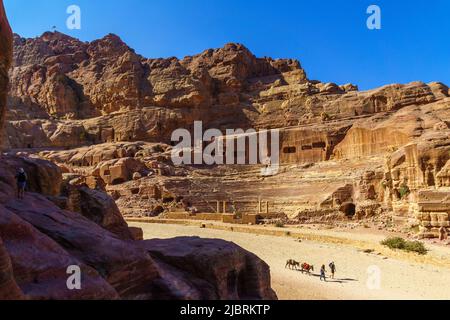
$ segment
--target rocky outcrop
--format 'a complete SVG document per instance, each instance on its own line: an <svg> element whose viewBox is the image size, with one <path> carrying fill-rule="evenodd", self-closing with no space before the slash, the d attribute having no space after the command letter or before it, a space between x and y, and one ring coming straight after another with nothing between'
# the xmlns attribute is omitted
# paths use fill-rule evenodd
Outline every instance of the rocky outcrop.
<svg viewBox="0 0 450 320"><path fill-rule="evenodd" d="M138 55L114 34L90 43L85 43L60 33L47 33L35 39L26 39L14 35L14 67L11 73L10 109L9 116L11 121L8 127L9 143L11 147L23 147L60 146L61 139L72 145L82 145L90 141L133 141L141 139L167 142L173 129L189 125L196 119L203 118L205 122L213 122L220 116L243 122L247 118L244 113L234 108L250 103L249 98L245 96L252 79L265 79L270 81L303 83L308 80L298 61L257 58L243 45L230 44L220 49L206 51L199 55L179 60L175 58L163 59L147 59ZM46 133L38 137L31 135L21 141L15 138L14 132L25 129L22 120L32 120L37 118L42 119L26 129L29 134L30 130ZM61 119L82 119L93 118L104 115L96 119L68 126ZM144 118L141 111L134 110L144 110ZM237 120L236 112L240 113Z"/></svg>
<svg viewBox="0 0 450 320"><path fill-rule="evenodd" d="M50 219L58 215L54 207L43 198L33 198L19 204L9 203L10 209L0 205L0 232L5 248L11 259L15 281L27 298L32 299L112 299L119 297L115 289L102 278L98 272L87 263L71 254L54 240L63 241L70 233L71 226L67 224L65 232L63 225L59 225L60 229L57 237L53 238L29 223L33 219L40 220ZM67 271L70 266L78 266L82 273L82 290L69 290L67 286L68 275ZM53 227L57 226L59 222L52 222ZM21 213L23 217L16 214ZM10 297L13 299L21 297Z"/></svg>
<svg viewBox="0 0 450 320"><path fill-rule="evenodd" d="M169 241L163 240L148 240L141 243L141 247L145 248L153 257L164 263L175 267L190 275L189 282L199 284L195 289L199 294L198 299L252 300L257 299L275 299L276 295L270 287L269 266L249 252L243 250L233 243L220 240L203 240L199 238L184 238L176 238ZM209 268L208 265L214 265L214 268Z"/></svg>
<svg viewBox="0 0 450 320"><path fill-rule="evenodd" d="M0 299L60 300L65 299L193 299L200 296L206 299L226 299L234 295L230 292L238 292L238 283L229 283L227 292L213 277L191 282L192 270L180 265L156 261L141 242L133 240L143 236L136 230L129 230L113 200L99 189L93 190L84 185L62 180L62 170L69 171L67 167L61 168L50 162L23 153L12 155L0 155ZM144 93L147 89L139 80L149 75L147 65L116 37L111 35L88 45L63 35L46 33L40 39L28 40L15 37L14 69L11 73L13 81L11 101L18 106L16 116L21 117L21 111L41 109L39 114L53 117L68 118L85 117L117 108L129 109L147 99ZM11 57L11 39L2 1L0 0L0 129L3 125L8 75L7 71ZM270 289L270 279L268 267L254 268L264 263L254 256L236 266L240 269L251 269L256 280L244 287L245 293L259 299L275 299L275 294ZM40 136L55 145L76 137L82 142L86 142L85 127L74 124L54 126L50 118L42 127L21 123L20 128L35 128L36 132L53 132ZM15 172L22 167L30 180L24 199L17 199ZM183 103L184 98L172 97L173 90L160 89L162 99L171 99L174 104ZM80 272L81 287L75 289L69 285L70 274ZM200 257L215 262L221 253L213 252ZM18 143L36 143L30 131L25 139L19 138ZM213 274L214 264L205 264L205 274ZM244 250L234 247L235 255L249 256ZM178 239L166 241L167 245L178 247L180 243ZM111 57L110 63L103 64L105 53ZM196 239L196 246L212 242ZM193 86L188 78L181 86ZM219 241L212 245L220 249L224 245ZM230 265L223 270L230 272L234 267ZM204 262L187 260L193 265ZM109 136L110 130L99 135ZM86 94L96 96L91 101ZM197 100L194 93L189 99ZM189 285L190 291L184 290Z"/></svg>
<svg viewBox="0 0 450 320"><path fill-rule="evenodd" d="M9 255L4 246L3 242L0 237L0 300L17 300L25 298L22 292L16 282L13 272L12 264Z"/></svg>
<svg viewBox="0 0 450 320"><path fill-rule="evenodd" d="M118 236L124 240L130 240L134 239L115 202L109 195L102 191L94 190L82 185L78 186L67 185L63 188L62 195L67 197L64 208L68 210L81 213L85 217Z"/></svg>
<svg viewBox="0 0 450 320"><path fill-rule="evenodd" d="M154 253L153 246L133 241L142 237L137 230L130 231L112 199L100 191L92 190L84 186L65 186L66 194L56 195L41 186L48 185L53 173L61 171L54 165L38 159L42 171L35 170L33 166L26 168L30 181L43 180L40 184L32 185L23 200L15 199L14 176L7 173L16 171L18 167L33 160L14 157L1 157L0 180L3 184L0 193L0 237L3 241L5 250L0 252L1 269L0 286L11 288L10 294L1 293L4 298L57 299L192 299L200 297L206 299L226 299L233 297L268 299L276 298L270 288L270 277L268 267L256 257L233 245L232 251L236 261L230 260L224 249L231 246L222 242L196 239L191 249L206 246L205 255L188 255L185 259L193 266L209 260L203 269L206 274L226 274L236 271L249 270L245 281L255 280L242 289L242 296L232 295L243 285L242 280L228 285L228 291L224 291L223 284L216 277L202 278L186 265L168 261ZM67 270L71 266L79 267L83 276L82 290L69 290L66 283L68 278ZM172 239L157 243L172 249L163 253L168 255L182 244L188 248L189 239ZM190 286L189 294L180 286L180 282ZM227 266L221 267L217 262L223 256ZM57 207L55 203L64 203L68 211ZM47 196L40 194L47 190Z"/></svg>
<svg viewBox="0 0 450 320"><path fill-rule="evenodd" d="M8 94L8 84L9 82L8 73L12 60L12 32L7 19L5 10L2 1L0 4L0 129L5 120L6 110L6 103ZM0 149L4 143L3 132L4 131L0 130Z"/></svg>

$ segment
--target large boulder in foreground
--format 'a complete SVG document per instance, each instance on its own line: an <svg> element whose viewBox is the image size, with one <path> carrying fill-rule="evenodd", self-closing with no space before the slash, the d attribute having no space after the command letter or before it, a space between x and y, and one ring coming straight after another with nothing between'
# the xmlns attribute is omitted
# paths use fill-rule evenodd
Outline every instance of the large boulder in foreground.
<svg viewBox="0 0 450 320"><path fill-rule="evenodd" d="M56 246L53 258L49 258L45 264L43 259L35 266L49 264L62 259L65 251L72 260L58 265L58 272L65 272L68 266L81 264L90 266L96 270L98 280L103 279L113 287L120 297L128 299L150 299L155 298L152 285L156 286L159 275L150 256L143 250L134 245L124 241L80 214L62 210L58 208L44 197L37 194L28 194L24 201L12 200L5 204L6 209L29 224L54 241ZM25 274L32 265L24 261L18 276ZM44 246L43 240L36 238L30 244L35 247ZM18 248L16 253L19 257L25 252L25 248ZM47 292L51 298L52 289ZM88 296L89 299L98 298L95 296ZM13 237L15 233L11 232L9 236ZM65 285L65 281L57 283ZM6 243L8 238L3 237Z"/></svg>
<svg viewBox="0 0 450 320"><path fill-rule="evenodd" d="M94 190L82 185L80 186L75 186L67 184L63 189L63 191L67 197L67 208L68 210L80 213L87 218L109 231L115 234L124 240L132 240L133 238L132 234L127 225L114 200L106 193L98 190Z"/></svg>
<svg viewBox="0 0 450 320"><path fill-rule="evenodd" d="M178 269L190 275L192 281L198 282L196 288L203 299L247 300L260 299L276 299L276 294L271 288L271 283L269 266L255 255L241 248L234 243L215 239L201 239L197 237L181 237L167 240L154 239L142 242L141 246L147 250L154 258Z"/></svg>
<svg viewBox="0 0 450 320"><path fill-rule="evenodd" d="M24 299L25 297L16 282L13 274L13 270L11 260L8 253L5 248L2 240L0 237L0 300L11 300Z"/></svg>
<svg viewBox="0 0 450 320"><path fill-rule="evenodd" d="M113 287L99 275L97 271L72 255L53 239L40 231L11 211L0 205L0 235L3 239L5 251L9 254L11 262L11 270L14 270L14 283L8 285L11 294L7 294L7 288L0 288L0 298L5 299L21 299L25 297L21 292L25 294L28 299L97 299L116 299L120 296ZM68 275L67 271L70 266L77 266L81 269L82 281L82 290L70 290L67 286ZM33 213L44 216L51 214L48 212ZM19 291L15 287L15 282L20 287ZM29 206L30 204L27 200L24 205Z"/></svg>

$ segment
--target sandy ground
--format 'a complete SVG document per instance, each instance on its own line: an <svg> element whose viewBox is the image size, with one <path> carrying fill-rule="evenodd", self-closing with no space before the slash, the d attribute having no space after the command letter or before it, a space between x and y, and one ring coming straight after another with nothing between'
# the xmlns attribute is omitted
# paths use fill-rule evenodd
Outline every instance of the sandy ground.
<svg viewBox="0 0 450 320"><path fill-rule="evenodd" d="M143 228L145 239L160 238L171 238L179 236L199 236L203 238L209 238L222 239L233 242L254 253L266 262L271 267L272 286L280 299L287 300L316 299L350 300L383 299L389 300L402 299L450 299L450 289L446 284L450 278L450 267L438 265L450 256L450 248L440 247L433 248L429 255L430 263L416 260L414 256L397 258L393 258L377 252L370 254L349 245L305 240L299 241L290 237L281 237L234 232L225 230L203 229L197 226L191 226L160 224L130 223L130 226ZM307 262L315 266L315 274L311 276L301 274L301 272L285 269L285 264L288 259L294 259L301 262ZM319 280L317 273L323 263L327 266L332 261L336 262L337 269L336 279L323 282ZM355 236L363 238L367 241L372 241L375 249L379 243L380 236L367 234ZM341 238L349 237L348 233L340 233ZM335 232L334 237L339 233Z"/></svg>

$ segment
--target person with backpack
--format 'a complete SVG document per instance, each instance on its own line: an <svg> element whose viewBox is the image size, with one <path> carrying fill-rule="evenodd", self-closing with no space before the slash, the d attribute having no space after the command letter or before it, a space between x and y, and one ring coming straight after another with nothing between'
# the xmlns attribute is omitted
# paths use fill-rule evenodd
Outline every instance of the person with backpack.
<svg viewBox="0 0 450 320"><path fill-rule="evenodd" d="M17 185L18 191L18 197L19 199L23 199L24 197L26 187L28 178L27 177L25 170L22 168L20 168L16 176Z"/></svg>
<svg viewBox="0 0 450 320"><path fill-rule="evenodd" d="M336 267L334 262L331 262L329 265L329 266L331 273L331 278L334 279L336 271Z"/></svg>

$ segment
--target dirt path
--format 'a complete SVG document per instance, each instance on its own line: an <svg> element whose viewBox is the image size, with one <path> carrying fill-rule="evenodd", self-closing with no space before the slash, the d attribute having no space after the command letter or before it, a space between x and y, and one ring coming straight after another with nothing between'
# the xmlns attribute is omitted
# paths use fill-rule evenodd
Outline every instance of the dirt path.
<svg viewBox="0 0 450 320"><path fill-rule="evenodd" d="M412 259L389 258L384 254L368 254L352 246L328 242L324 243L308 240L299 241L290 237L281 237L234 232L226 230L204 229L197 226L191 226L160 224L130 223L131 226L141 227L144 231L144 238L170 238L178 236L199 236L205 238L216 238L231 241L254 253L270 265L272 277L272 285L280 299L430 299L450 299L450 289L443 283L450 278L450 268L434 263L430 264ZM311 276L303 275L299 272L283 268L287 259L292 259L313 264L317 272L322 264L328 265L331 260L335 261L338 271L335 280L330 280L325 283L320 281L317 275ZM438 251L442 258L448 257L450 250L441 247ZM365 241L369 241L373 238L375 248L379 238L364 234ZM379 269L380 277L375 276ZM376 287L379 279L380 287Z"/></svg>

